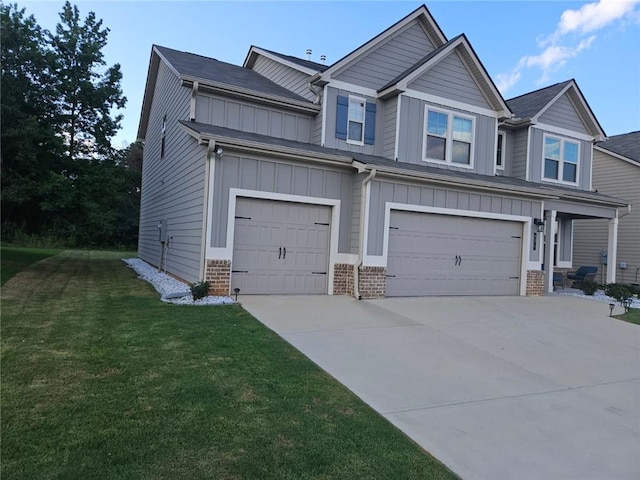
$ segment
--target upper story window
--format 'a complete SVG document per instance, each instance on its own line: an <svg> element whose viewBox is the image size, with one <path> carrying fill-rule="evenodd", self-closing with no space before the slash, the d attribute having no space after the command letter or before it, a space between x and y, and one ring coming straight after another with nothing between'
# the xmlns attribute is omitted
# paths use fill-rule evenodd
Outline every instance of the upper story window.
<svg viewBox="0 0 640 480"><path fill-rule="evenodd" d="M502 132L498 132L497 144L496 157L496 170L504 170L505 158L505 153L506 135Z"/></svg>
<svg viewBox="0 0 640 480"><path fill-rule="evenodd" d="M365 98L352 96L337 96L336 119L336 138L344 140L351 144L360 145L373 145L375 141L376 109L376 103L368 103Z"/></svg>
<svg viewBox="0 0 640 480"><path fill-rule="evenodd" d="M471 167L473 159L474 119L460 114L441 111L426 107L426 123L423 154L423 160L450 164L465 167Z"/></svg>
<svg viewBox="0 0 640 480"><path fill-rule="evenodd" d="M544 140L544 167L543 178L546 180L575 184L577 183L577 174L579 154L579 143L561 138L545 135Z"/></svg>

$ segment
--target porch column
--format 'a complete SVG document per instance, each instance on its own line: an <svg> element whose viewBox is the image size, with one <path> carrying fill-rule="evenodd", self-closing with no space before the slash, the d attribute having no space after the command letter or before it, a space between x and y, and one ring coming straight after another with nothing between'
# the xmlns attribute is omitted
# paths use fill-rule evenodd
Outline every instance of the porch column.
<svg viewBox="0 0 640 480"><path fill-rule="evenodd" d="M553 282L554 260L554 246L556 230L556 217L557 211L553 210L545 211L545 219L546 231L545 235L544 264L545 270L544 274L545 278L545 291L550 293L553 292Z"/></svg>
<svg viewBox="0 0 640 480"><path fill-rule="evenodd" d="M608 238L607 269L606 279L607 283L615 283L616 281L617 246L618 226L618 218L617 217L609 220Z"/></svg>

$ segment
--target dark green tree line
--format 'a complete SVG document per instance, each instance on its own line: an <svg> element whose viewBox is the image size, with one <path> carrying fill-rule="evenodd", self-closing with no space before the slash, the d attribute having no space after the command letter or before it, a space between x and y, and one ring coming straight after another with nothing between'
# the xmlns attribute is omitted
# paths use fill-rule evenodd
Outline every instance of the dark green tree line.
<svg viewBox="0 0 640 480"><path fill-rule="evenodd" d="M135 143L122 151L111 148L111 140L120 127L122 115L112 115L112 110L124 107L126 103L120 84L122 77L119 64L107 67L102 50L107 43L109 31L91 11L83 20L77 7L66 2L60 15L60 20L53 33L41 28L35 18L17 5L0 5L0 41L2 66L1 103L1 180L2 240L10 240L18 234L59 237L77 245L95 245L134 244L136 240L140 185L141 145Z"/></svg>

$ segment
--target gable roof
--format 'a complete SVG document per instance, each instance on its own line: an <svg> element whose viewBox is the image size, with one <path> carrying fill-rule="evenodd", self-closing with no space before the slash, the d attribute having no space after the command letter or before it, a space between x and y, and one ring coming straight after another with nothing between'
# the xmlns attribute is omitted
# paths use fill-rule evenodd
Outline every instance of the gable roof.
<svg viewBox="0 0 640 480"><path fill-rule="evenodd" d="M470 44L465 34L460 34L431 52L378 91L383 98L388 95L406 90L410 83L449 55L459 51L462 62L469 72L491 106L503 117L511 117L511 111Z"/></svg>
<svg viewBox="0 0 640 480"><path fill-rule="evenodd" d="M333 73L365 54L406 26L415 20L419 20L423 26L429 38L436 49L447 42L447 38L424 4L415 10L365 43L337 61L324 71L317 80L330 78Z"/></svg>
<svg viewBox="0 0 640 480"><path fill-rule="evenodd" d="M523 121L538 122L539 117L545 112L561 97L566 94L589 132L597 140L604 140L606 135L602 127L598 121L574 79L572 79L559 83L507 100L507 104L515 115L514 121L518 122Z"/></svg>
<svg viewBox="0 0 640 480"><path fill-rule="evenodd" d="M611 152L624 157L640 165L640 131L636 131L625 134L617 135L610 137L605 141L596 143L596 147Z"/></svg>
<svg viewBox="0 0 640 480"><path fill-rule="evenodd" d="M330 67L310 60L307 60L269 50L253 45L252 44L242 67L252 69L258 56L261 55L298 70L311 75L324 71Z"/></svg>

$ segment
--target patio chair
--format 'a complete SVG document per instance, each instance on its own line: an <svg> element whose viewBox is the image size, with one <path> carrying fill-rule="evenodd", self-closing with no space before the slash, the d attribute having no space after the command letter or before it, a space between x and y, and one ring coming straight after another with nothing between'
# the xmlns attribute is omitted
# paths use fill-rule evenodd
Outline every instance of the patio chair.
<svg viewBox="0 0 640 480"><path fill-rule="evenodd" d="M553 275L553 284L554 290L557 285L562 287L563 290L564 288L564 278L562 272L554 272Z"/></svg>
<svg viewBox="0 0 640 480"><path fill-rule="evenodd" d="M574 273L566 275L568 279L573 281L573 287L579 287L583 282L587 281L591 281L595 280L595 276L597 272L598 268L595 266L580 266Z"/></svg>

